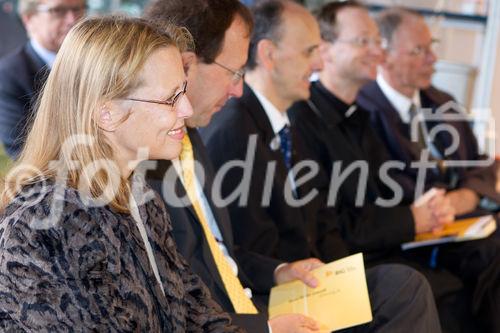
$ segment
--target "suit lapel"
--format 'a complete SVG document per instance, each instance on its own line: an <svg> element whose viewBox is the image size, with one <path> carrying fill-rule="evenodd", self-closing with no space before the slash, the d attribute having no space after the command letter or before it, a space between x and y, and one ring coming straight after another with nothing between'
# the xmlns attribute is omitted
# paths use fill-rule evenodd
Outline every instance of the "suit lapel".
<svg viewBox="0 0 500 333"><path fill-rule="evenodd" d="M27 42L24 48L28 61L29 69L34 80L35 84L35 90L40 90L41 86L47 77L49 73L50 69L47 65L34 50L30 42Z"/></svg>
<svg viewBox="0 0 500 333"><path fill-rule="evenodd" d="M203 191L215 220L223 239L224 244L226 247L230 256L235 259L233 244L234 244L232 230L230 224L229 217L226 210L216 207L211 196L211 192L214 174L211 163L207 155L206 150L197 129L188 128L188 132L193 148L194 159L198 161L203 168L204 176ZM188 209L189 213L198 226L200 234L203 238L203 258L206 263L211 263L213 264L206 264L212 275L214 280L220 288L224 291L226 290L210 249L198 217L192 205L188 205ZM179 185L179 194L186 195L186 190L180 182ZM196 171L198 180L201 179L198 168Z"/></svg>
<svg viewBox="0 0 500 333"><path fill-rule="evenodd" d="M258 99L249 86L245 84L244 89L243 95L241 98L242 103L246 108L251 118L253 118L257 129L259 130L259 134L263 142L269 145L276 136L274 132L270 122L265 111L260 103Z"/></svg>
<svg viewBox="0 0 500 333"><path fill-rule="evenodd" d="M282 153L281 154L279 142L270 122L266 113L258 99L249 86L245 84L243 95L240 100L245 107L245 110L254 121L257 130L258 140L261 140L266 149L266 151L277 164L276 173L283 182L286 181L288 171L285 165ZM295 157L295 145L292 141L292 166L297 159ZM292 139L296 139L296 135L292 132Z"/></svg>
<svg viewBox="0 0 500 333"><path fill-rule="evenodd" d="M195 129L188 129L188 133L191 140L195 159L200 162L204 169L204 178L203 191L224 240L224 243L228 249L230 255L234 257L232 253L234 242L228 214L226 210L215 206L212 195L213 181L215 174L213 170L211 162L207 155L205 147L197 130ZM191 212L195 212L193 208Z"/></svg>
<svg viewBox="0 0 500 333"><path fill-rule="evenodd" d="M178 198L187 198L187 193L176 171L168 173L169 178L165 178L166 173L173 166L171 161L159 160L157 168L148 171L148 181L152 184L154 184L154 188L162 194L163 199L172 204L171 200L177 200L175 206L180 208L183 215L180 219L191 225L186 230L193 230L192 238L200 238L202 260L206 263L206 267L210 272L215 283L224 291L226 291L206 239L201 225L193 206L189 203L183 204L178 201ZM195 158L204 154L200 154L199 137L196 132L196 129L188 129L188 133L193 141L193 153ZM164 181L171 184L175 184L174 191L174 197L170 198L163 190L162 185ZM224 238L225 243L231 256L233 256L232 251L232 247L226 243L226 238ZM200 161L205 167L204 161ZM204 188L205 193L209 192ZM232 240L232 233L229 239ZM226 237L227 231L223 236ZM218 218L214 212L215 218ZM223 228L220 228L222 233ZM139 237L141 236L137 233Z"/></svg>
<svg viewBox="0 0 500 333"><path fill-rule="evenodd" d="M376 112L379 112L378 118L380 121L383 128L384 132L387 137L387 141L394 150L396 150L396 156L403 157L406 163L410 163L412 160L412 156L408 153L414 150L408 137L404 135L408 130L408 126L403 123L397 111L390 102L382 91L377 83L373 82L371 93L369 97L376 106Z"/></svg>
<svg viewBox="0 0 500 333"><path fill-rule="evenodd" d="M250 88L245 85L243 95L241 101L244 106L243 112L248 112L256 128L258 139L262 141L265 150L261 154L264 154L263 159L256 163L268 163L276 160L276 169L272 186L284 195L281 189L285 189L285 184L289 182L288 175L288 170L284 162L283 156L278 145L278 149L273 149L272 142L276 137L269 119L259 100ZM315 229L315 223L307 223L308 219L306 209L289 205L284 197L278 197L275 204L282 207L277 209L286 209L288 216L293 217L294 223L302 223L302 227L307 228L311 230ZM291 131L292 135L292 166L303 159L303 152L300 139L292 125ZM299 198L301 194L302 186L296 189ZM315 231L309 231L310 234L315 234ZM303 184L304 188L308 185ZM293 175L296 177L300 175Z"/></svg>
<svg viewBox="0 0 500 333"><path fill-rule="evenodd" d="M452 155L448 156L444 154L445 150L453 144L453 137L449 136L451 135L445 131L439 131L437 135L434 137L433 142L434 147L438 150L444 159L464 159L467 155L465 151L465 145L459 145ZM440 106L439 102L436 102L432 97L432 88L428 88L430 89L424 91L420 91L420 96L421 100L422 108L426 108L430 109L434 115ZM460 132L460 122L449 122L445 119L439 119L441 120L428 121L430 120L425 121L428 131L432 130L436 125L445 123L450 126L454 127ZM446 113L450 113L455 112L455 110L445 110Z"/></svg>

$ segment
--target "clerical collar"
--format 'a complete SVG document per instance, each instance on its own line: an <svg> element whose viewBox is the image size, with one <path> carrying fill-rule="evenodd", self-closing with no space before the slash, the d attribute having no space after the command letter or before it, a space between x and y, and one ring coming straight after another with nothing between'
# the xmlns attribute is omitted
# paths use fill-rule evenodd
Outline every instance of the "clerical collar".
<svg viewBox="0 0 500 333"><path fill-rule="evenodd" d="M313 87L314 85L332 104L334 106L333 109L340 113L343 117L348 118L357 110L357 106L355 102L351 104L347 104L331 92L319 81L313 83Z"/></svg>

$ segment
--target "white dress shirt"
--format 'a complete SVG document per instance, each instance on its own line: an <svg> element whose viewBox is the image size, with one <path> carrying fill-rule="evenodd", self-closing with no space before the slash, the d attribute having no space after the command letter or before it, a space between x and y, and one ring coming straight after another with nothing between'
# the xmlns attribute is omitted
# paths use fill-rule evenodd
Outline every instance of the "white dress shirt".
<svg viewBox="0 0 500 333"><path fill-rule="evenodd" d="M392 105L398 112L400 117L404 123L409 124L411 119L410 110L412 103L416 108L416 115L422 130L424 137L424 142L432 157L439 160L443 158L442 154L436 147L433 141L430 140L429 135L429 130L425 121L425 117L422 111L420 96L420 90L416 91L412 99L411 99L394 89L383 77L380 73L377 76L377 82L384 94Z"/></svg>
<svg viewBox="0 0 500 333"><path fill-rule="evenodd" d="M45 63L50 68L52 68L54 62L57 54L54 52L48 50L41 46L36 40L32 39L30 39L30 43L33 48L35 52Z"/></svg>
<svg viewBox="0 0 500 333"><path fill-rule="evenodd" d="M376 80L382 91L389 101L399 114L400 117L404 123L409 123L411 118L410 114L410 110L412 103L417 109L418 114L421 106L420 95L420 91L418 90L415 92L413 98L409 98L396 90L383 78L382 74L379 73Z"/></svg>
<svg viewBox="0 0 500 333"><path fill-rule="evenodd" d="M262 106L270 122L274 132L277 136L279 141L279 132L286 126L290 126L290 121L286 112L282 112L277 109L266 97L256 90L251 88Z"/></svg>
<svg viewBox="0 0 500 333"><path fill-rule="evenodd" d="M265 96L256 90L250 87L256 96L264 110L270 122L272 127L275 134L275 138L271 141L270 148L273 150L280 150L280 139L279 132L285 127L290 125L290 121L286 111L284 112L279 111ZM291 171L287 174L292 188L294 192L296 189L296 185L294 177Z"/></svg>

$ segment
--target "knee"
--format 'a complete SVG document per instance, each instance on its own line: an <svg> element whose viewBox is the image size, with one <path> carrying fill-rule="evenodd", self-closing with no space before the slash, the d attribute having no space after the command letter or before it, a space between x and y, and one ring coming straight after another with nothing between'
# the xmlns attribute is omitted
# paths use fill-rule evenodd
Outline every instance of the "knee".
<svg viewBox="0 0 500 333"><path fill-rule="evenodd" d="M373 268L374 272L374 277L378 280L383 279L385 286L393 289L393 294L409 292L408 293L432 298L432 293L431 288L426 278L418 271L410 267L399 264L385 264Z"/></svg>

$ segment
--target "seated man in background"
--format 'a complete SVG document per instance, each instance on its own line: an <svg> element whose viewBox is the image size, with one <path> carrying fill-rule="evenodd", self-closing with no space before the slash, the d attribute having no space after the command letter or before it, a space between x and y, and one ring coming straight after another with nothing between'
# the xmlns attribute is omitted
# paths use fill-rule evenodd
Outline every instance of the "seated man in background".
<svg viewBox="0 0 500 333"><path fill-rule="evenodd" d="M356 105L355 100L360 88L376 76L377 67L383 59L381 40L376 23L370 16L367 9L355 1L329 3L318 11L318 16L322 37L322 42L319 49L324 66L319 75L319 80L311 84L309 100L295 103L289 110L289 114L302 139L306 144L311 157L318 162L337 184L336 190L343 202L334 204L346 204L352 209L357 209L356 214L371 222L349 224L350 229L342 232L351 250L369 251L392 247L414 239L416 233L429 232L453 221L453 210L442 194L436 196L426 204L418 207L407 205L392 205L385 207L376 204L385 195L382 182L379 178L379 169L383 162L389 159L388 153L373 131L369 122L369 114ZM346 169L353 166L356 161L367 161L367 182L360 171L350 173ZM335 161L341 162L342 172L349 175L344 179L339 173L337 178L332 175ZM360 195L364 196L362 202L357 202ZM366 183L366 193L360 193Z"/></svg>
<svg viewBox="0 0 500 333"><path fill-rule="evenodd" d="M322 7L317 14L322 36L322 42L319 49L325 67L319 74L319 81L312 83L308 100L294 104L289 111L293 125L298 129L301 141L306 143L311 156L330 177L330 184L340 196L336 199L332 196L331 204L341 210L350 212L350 219L342 221L340 227L351 252L364 251L367 266L388 262L404 263L416 268L426 276L432 287L441 317L443 329L449 332L460 332L466 325L474 327L469 299L462 287L464 283L471 291L479 280L494 280L499 278L488 267L500 264L485 252L492 240L488 240L461 245L442 245L434 252L433 248L401 251L400 245L405 242L412 241L417 233L428 232L454 220L449 198L443 198L444 191L423 205L402 205L386 187L391 184L385 180L382 169L385 164L391 162L388 152L371 127L369 113L356 104L355 99L361 87L376 77L377 67L383 59L381 40L376 23L370 16L367 9L355 1L329 3ZM466 278L470 271L475 271L478 278L473 280ZM432 263L432 253L439 253L439 260ZM481 268L470 268L476 265ZM484 258L483 262L476 258Z"/></svg>
<svg viewBox="0 0 500 333"><path fill-rule="evenodd" d="M478 161L486 158L479 154L477 143L469 123L452 119L453 115L460 115L459 105L454 104L451 96L431 86L431 79L436 58L432 48L435 42L423 17L416 12L400 8L393 8L380 13L377 19L382 37L387 41L386 57L377 80L366 85L361 91L358 97L358 104L371 113L373 126L391 154L392 159L404 162L404 167L394 172L394 177L403 189L405 201L410 204L418 193L433 187L441 187L445 189L457 215L467 214L477 209L482 198L487 198L489 205L497 209L500 199L500 194L495 191L495 167L446 167L446 161ZM420 161L424 151L428 151L430 156L424 159L437 164L431 169L425 169L425 177L420 176L418 169L411 162ZM414 118L418 123L417 137L410 137L410 124ZM460 140L457 147L450 154L445 150L452 147L456 140ZM422 111L431 109L433 114L441 119L430 119L430 114ZM438 129L438 134L431 140L430 132ZM439 126L448 126L439 132ZM427 118L424 122L420 117Z"/></svg>
<svg viewBox="0 0 500 333"><path fill-rule="evenodd" d="M19 12L30 39L25 45L0 60L0 138L8 155L13 159L17 158L23 146L27 130L30 126L33 105L36 94L42 87L58 51L66 35L76 22L85 15L86 7L85 0L19 0Z"/></svg>
<svg viewBox="0 0 500 333"><path fill-rule="evenodd" d="M232 167L222 179L221 191L224 199L241 190L240 197L228 204L235 243L238 248L285 261L290 261L314 256L324 261L331 261L346 255L343 242L339 237L336 210L325 207L323 192L311 200L305 197L311 187L311 182L306 183L298 178L290 179L288 171L303 157L303 148L289 124L285 110L295 101L308 96L310 73L321 68L317 48L320 42L319 28L314 18L305 8L291 1L269 1L260 3L254 9L255 29L250 43L248 67L250 71L247 75L242 97L231 99L201 132L217 171L227 162L244 162L244 167ZM414 270L400 265L385 265L366 270L374 318L371 323L355 328L354 331L375 331L379 332L410 331L420 332L440 330L438 322L435 318L433 302L420 298L426 293L427 285ZM250 162L246 157L248 147L253 147L250 153ZM417 313L425 313L426 318L423 322ZM420 289L412 291L407 282ZM290 204L289 200L302 203L298 205Z"/></svg>
<svg viewBox="0 0 500 333"><path fill-rule="evenodd" d="M13 12L13 5L6 5L10 3L3 2L3 4L0 10L0 30L2 33L0 36L0 58L7 54L11 52L18 47L23 44L27 42L27 37L25 29L20 18L14 10Z"/></svg>

